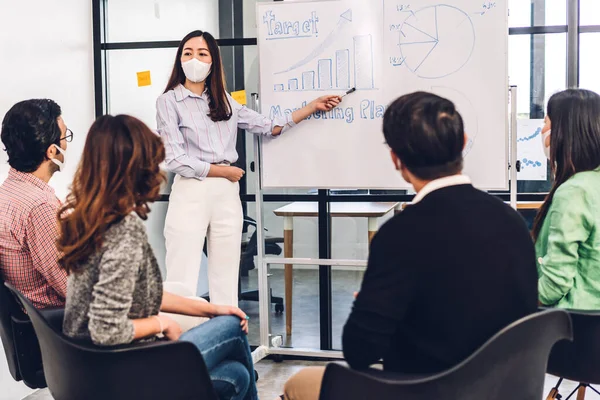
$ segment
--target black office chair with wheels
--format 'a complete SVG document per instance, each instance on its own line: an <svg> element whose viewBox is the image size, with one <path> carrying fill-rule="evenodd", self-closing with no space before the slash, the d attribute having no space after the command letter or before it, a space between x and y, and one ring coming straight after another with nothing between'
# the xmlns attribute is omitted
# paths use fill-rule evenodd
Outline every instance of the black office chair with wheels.
<svg viewBox="0 0 600 400"><path fill-rule="evenodd" d="M498 333L467 359L449 370L429 376L414 377L383 371L370 370L366 371L356 371L338 364L330 364L326 369L320 395L321 400L343 399L347 400L370 399L388 400L397 399L426 400L438 399L451 400L529 400L542 398L548 356L553 345L558 341L565 339L572 340L572 329L568 313L560 310L548 310L524 318L510 325Z"/></svg>
<svg viewBox="0 0 600 400"><path fill-rule="evenodd" d="M573 310L566 310L571 317L573 326L573 342L558 342L552 350L550 355L547 372L560 378L558 382L548 395L547 400L558 399L562 398L559 391L563 378L581 383L564 400L571 398L578 391L578 399L583 399L587 388L600 394L591 384L600 384L600 312L593 312Z"/></svg>
<svg viewBox="0 0 600 400"><path fill-rule="evenodd" d="M98 347L90 343L73 340L63 335L61 329L51 326L39 311L19 292L10 285L6 284L9 290L15 294L23 305L31 319L39 340L47 384L54 400L119 400L142 399L172 400L195 399L217 400L208 371L200 353L192 343L180 341L170 342L162 341L107 348Z"/></svg>
<svg viewBox="0 0 600 400"><path fill-rule="evenodd" d="M32 324L29 318L23 311L13 296L5 286L3 278L0 275L0 335L6 356L9 372L15 381L22 381L27 386L33 389L46 388L46 383L42 363L41 353L36 335Z"/></svg>

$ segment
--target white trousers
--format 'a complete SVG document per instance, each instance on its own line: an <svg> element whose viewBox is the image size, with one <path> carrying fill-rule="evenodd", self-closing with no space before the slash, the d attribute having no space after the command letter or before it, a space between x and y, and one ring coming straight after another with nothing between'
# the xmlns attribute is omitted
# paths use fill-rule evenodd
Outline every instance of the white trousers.
<svg viewBox="0 0 600 400"><path fill-rule="evenodd" d="M177 294L194 296L196 292L202 257L204 240L208 238L208 284L211 303L238 306L238 278L241 250L241 241L243 222L243 216L238 184L223 178L207 178L202 181L191 178L184 178L177 175L173 185L166 217L164 234L166 242L166 265L167 273L165 285Z"/></svg>

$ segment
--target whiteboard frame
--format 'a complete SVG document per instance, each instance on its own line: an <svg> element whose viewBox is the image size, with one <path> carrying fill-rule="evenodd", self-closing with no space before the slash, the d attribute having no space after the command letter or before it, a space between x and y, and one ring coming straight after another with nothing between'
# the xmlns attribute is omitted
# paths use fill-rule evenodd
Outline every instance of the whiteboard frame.
<svg viewBox="0 0 600 400"><path fill-rule="evenodd" d="M368 260L348 260L265 257L264 246L264 189L298 188L305 189L313 189L317 187L263 186L262 149L262 137L253 134L256 172L255 176L256 196L255 202L256 212L258 284L259 288L259 309L260 341L259 346L253 353L253 359L255 363L270 355L299 356L313 358L325 358L343 359L343 354L338 351L328 351L316 349L294 348L282 348L278 346L277 338L271 334L270 313L270 294L269 269L271 264L285 264L298 265L322 265L365 268ZM516 87L509 87L508 66L508 42L509 38L508 19L508 0L505 0L505 23L506 27L505 50L505 68L507 72L505 79L505 158L506 162L505 177L506 186L498 188L481 188L486 190L511 190L511 205L516 209L516 193L517 189L516 170L516 159L511 159L514 169L509 161L509 154L514 150L516 154L516 131L510 141L510 130L512 125L516 125L516 114L509 111L509 107L516 109ZM262 112L259 99L261 88L261 63L259 59L258 95L252 94L250 107L256 111ZM334 1L341 0L299 0L292 3L304 3ZM329 187L323 189L364 189L366 188ZM259 17L258 9L262 3L256 3L257 24ZM401 187L397 190L403 190L407 187ZM382 6L386 0L381 0ZM514 92L514 98L509 94ZM511 175L515 175L514 182Z"/></svg>
<svg viewBox="0 0 600 400"><path fill-rule="evenodd" d="M478 189L486 191L509 191L510 185L510 163L509 161L511 149L510 138L510 111L509 90L505 90L504 99L505 109L504 113L505 117L505 140L504 144L505 150L505 162L504 185L499 187L491 186L477 186ZM357 190L361 189L374 190L411 190L412 186L405 181L406 185L400 185L394 188L384 187L376 187L340 186L332 185L327 187L316 185L299 186L273 185L264 186L264 189L324 189L347 190ZM509 30L509 13L508 0L504 0L504 23L506 34L504 41L504 68L506 72L504 88L510 88L508 72L509 65L508 58ZM343 0L282 0L278 6L283 5L290 6L297 4L319 2L339 2ZM260 41L257 40L258 56L258 88L259 98L262 98L261 88L262 64L260 58ZM260 24L260 19L259 8L265 6L270 3L262 3L257 2L255 6L256 22L258 27ZM264 181L264 175L265 171L262 168L256 172L261 175L261 181ZM259 102L258 108L254 111L263 112ZM381 6L385 7L385 0L380 0ZM260 144L262 151L262 140Z"/></svg>

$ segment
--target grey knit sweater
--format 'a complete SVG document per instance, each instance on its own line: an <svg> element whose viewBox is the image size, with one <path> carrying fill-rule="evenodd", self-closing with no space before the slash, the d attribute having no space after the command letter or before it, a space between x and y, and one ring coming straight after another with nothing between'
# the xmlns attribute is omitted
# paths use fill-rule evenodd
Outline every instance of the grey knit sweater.
<svg viewBox="0 0 600 400"><path fill-rule="evenodd" d="M134 213L109 228L104 236L101 249L90 257L88 261L75 273L71 273L69 277L63 331L65 335L79 339L91 339L95 344L107 346L130 343L134 337L134 328L131 320L158 314L162 298L162 283L160 271L155 257L149 244L143 223Z"/></svg>

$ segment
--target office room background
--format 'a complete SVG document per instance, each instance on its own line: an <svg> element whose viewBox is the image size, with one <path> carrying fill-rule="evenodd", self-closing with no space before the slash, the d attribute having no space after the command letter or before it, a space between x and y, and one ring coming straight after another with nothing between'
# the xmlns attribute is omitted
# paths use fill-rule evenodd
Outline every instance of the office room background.
<svg viewBox="0 0 600 400"><path fill-rule="evenodd" d="M210 32L219 40L229 91L244 91L249 105L252 93L258 93L259 79L256 16L256 0L0 0L0 79L2 90L0 109L5 111L17 101L28 98L51 97L61 105L68 125L75 135L69 147L70 158L65 172L55 176L51 182L60 199L66 197L91 120L102 114L129 114L139 118L152 128L156 126L155 100L163 91L172 67L178 42L188 32L199 29ZM518 145L525 155L518 157L524 167L518 183L518 201L542 201L551 184L546 162L539 166L528 154L530 141L545 114L544 106L552 94L567 87L580 87L600 92L600 57L597 44L600 39L600 0L509 0L508 72L510 84L518 86ZM281 346L328 350L340 349L341 329L350 311L353 291L358 289L364 269L353 267L335 267L325 272L317 266L295 266L293 281L293 333L286 332L286 313L272 306L270 334L281 337ZM294 219L293 257L365 260L368 253L369 218L347 216L332 218L320 216ZM283 238L285 218L273 212L289 203L393 203L410 201L412 194L406 191L295 189L269 189L264 192L264 221L267 238ZM241 182L241 194L246 216L256 218L255 155L251 135L240 134L238 138L239 165L248 172ZM168 205L171 177L146 224L150 241L163 271L165 267L164 221ZM258 302L241 300L240 306L251 316L253 323L250 345L258 345ZM272 265L271 282L273 296L285 297L283 265ZM255 268L241 278L242 292L258 288ZM0 151L0 182L9 174L5 153ZM198 289L199 296L207 292L204 266ZM23 17L36 23L38 27L34 32L22 23ZM139 73L149 72L149 84L141 84ZM380 225L393 215L393 210L375 221ZM244 239L249 239L255 229L249 225ZM496 192L503 200L508 200L508 192ZM277 245L283 250L283 241L278 241Z"/></svg>

